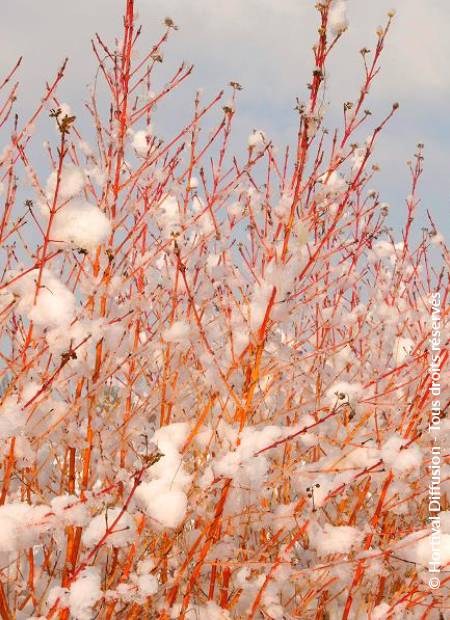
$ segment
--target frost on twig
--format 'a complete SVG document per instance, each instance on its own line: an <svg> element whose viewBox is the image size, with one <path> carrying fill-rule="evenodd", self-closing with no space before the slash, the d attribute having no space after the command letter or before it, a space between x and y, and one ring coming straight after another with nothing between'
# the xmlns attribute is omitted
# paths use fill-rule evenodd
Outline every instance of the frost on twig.
<svg viewBox="0 0 450 620"><path fill-rule="evenodd" d="M3 142L0 158L0 233L4 263L0 281L0 616L17 620L118 618L283 619L436 618L442 600L426 586L425 572L430 530L427 515L430 462L428 356L439 331L440 354L434 364L434 377L440 379L440 402L432 404L433 423L448 431L448 338L444 310L448 292L448 249L433 219L414 245L411 233L420 210L419 183L424 163L423 144L410 164L411 182L401 236L389 229L389 207L374 188L379 168L374 160L378 139L399 107L395 103L383 117L368 101L393 15L361 52L363 67L359 96L341 102L342 123L331 132L325 108L328 61L349 23L345 0L322 0L317 4L319 27L309 82L292 115L292 147L281 151L264 129L249 127L240 139L241 157L229 153L241 86L237 81L209 99L201 92L195 94L193 112L164 133L158 110L171 105L193 68L183 63L167 74L164 51L177 26L167 17L159 40L145 51L133 0L126 0L122 37L110 44L97 35L91 45L99 67L87 104L91 129L58 98L66 64L49 85L28 123L15 116L17 64L0 84L0 129ZM441 560L443 575L450 560L448 493L448 455L441 451ZM39 153L31 147L36 122L48 123L48 139Z"/></svg>

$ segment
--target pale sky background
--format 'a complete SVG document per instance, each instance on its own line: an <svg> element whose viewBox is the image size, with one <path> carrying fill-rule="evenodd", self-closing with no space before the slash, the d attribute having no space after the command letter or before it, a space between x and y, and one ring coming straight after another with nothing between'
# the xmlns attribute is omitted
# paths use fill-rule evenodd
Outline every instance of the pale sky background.
<svg viewBox="0 0 450 620"><path fill-rule="evenodd" d="M385 23L387 11L393 8L398 11L385 50L381 73L371 94L369 106L373 113L372 127L398 100L401 108L380 141L374 160L382 166L373 185L382 192L382 199L392 205L391 222L398 230L405 214L405 197L409 192L406 161L412 157L418 142L425 142L425 173L420 189L423 205L417 216L416 228L426 225L425 208L430 209L441 231L447 236L449 231L450 172L450 125L449 121L450 81L449 59L450 55L450 2L446 0L348 0L350 28L343 38L329 68L329 100L333 100L327 125L331 129L338 123L343 101L356 98L362 73L359 49L375 47L377 25ZM294 139L298 115L293 111L296 95L304 100L312 63L311 48L318 22L313 0L136 0L143 29L141 44L150 47L162 31L162 21L168 15L181 27L166 47L165 62L168 66L160 74L164 79L181 59L195 64L194 76L165 111L158 129L162 135L169 135L192 110L193 93L201 86L209 96L233 79L245 86L239 97L234 143L237 152L245 147L248 134L254 128L262 129L281 147ZM18 111L26 117L43 92L45 81L52 78L63 57L69 56L70 63L60 96L82 120L83 102L96 67L90 46L90 37L97 31L110 41L121 34L124 1L118 0L2 0L0 11L0 74L5 73L19 55L23 55Z"/></svg>

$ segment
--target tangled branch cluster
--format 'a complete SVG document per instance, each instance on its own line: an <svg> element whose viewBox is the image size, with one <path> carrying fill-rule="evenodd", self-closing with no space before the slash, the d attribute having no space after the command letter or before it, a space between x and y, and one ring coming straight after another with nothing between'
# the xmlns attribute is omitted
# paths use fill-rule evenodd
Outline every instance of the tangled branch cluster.
<svg viewBox="0 0 450 620"><path fill-rule="evenodd" d="M33 117L22 126L14 115L16 66L3 83L0 125L6 145L0 157L2 269L0 288L1 337L0 484L0 615L8 619L74 618L327 619L440 618L449 583L444 571L440 591L430 591L425 580L428 557L429 401L430 296L437 290L444 310L448 294L448 251L432 220L416 246L410 240L422 167L421 146L411 167L412 186L402 238L396 241L387 223L388 208L370 187L376 169L371 159L379 135L399 106L395 105L377 124L365 107L393 15L378 33L374 50L363 49L364 73L359 98L345 103L342 127L330 134L325 127L326 61L348 25L341 1L318 3L320 26L306 101L297 103L298 125L294 148L280 153L262 130L251 133L243 162L228 154L239 83L205 103L198 93L192 119L172 137L158 135L158 110L193 70L183 63L159 93L153 91L167 41L176 24L167 19L162 38L138 61L133 54L142 32L136 25L133 0L127 0L122 41L110 47L98 37L92 42L99 69L88 108L95 131L85 140L75 117L56 95L66 65L48 87ZM34 125L49 115L57 136L45 144L48 172L43 180L30 153ZM448 509L448 457L442 456L442 571L450 560L450 513ZM445 385L447 353L443 319L440 368ZM439 417L445 431L448 394L444 389ZM208 134L200 130L205 121L213 128Z"/></svg>

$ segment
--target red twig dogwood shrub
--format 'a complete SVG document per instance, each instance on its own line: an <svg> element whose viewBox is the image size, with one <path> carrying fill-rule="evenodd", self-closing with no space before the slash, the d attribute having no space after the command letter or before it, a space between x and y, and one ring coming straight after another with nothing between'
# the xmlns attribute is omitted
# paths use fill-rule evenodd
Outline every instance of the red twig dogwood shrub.
<svg viewBox="0 0 450 620"><path fill-rule="evenodd" d="M99 72L87 106L94 130L83 137L75 115L57 97L65 65L46 90L29 122L22 125L14 114L16 66L1 85L0 123L4 147L0 158L2 267L0 290L1 333L0 614L5 619L71 618L327 619L439 618L445 608L450 552L447 454L440 453L440 589L429 588L430 533L429 504L432 435L428 426L445 431L448 393L443 388L432 409L432 382L444 385L446 359L445 307L448 294L448 251L432 220L415 246L410 239L423 160L421 146L411 166L412 181L404 230L396 241L386 222L388 208L370 187L376 168L371 161L377 138L397 109L396 104L378 121L365 109L393 15L378 32L373 50L362 49L363 75L359 98L344 105L342 126L333 132L326 131L324 99L328 58L348 24L342 1L318 3L319 29L310 84L293 117L295 149L277 150L263 130L251 132L242 161L228 153L239 83L207 102L196 95L192 119L175 136L158 135L158 110L192 71L184 63L157 92L163 49L176 25L168 18L160 41L136 60L133 50L140 37L132 0L126 1L123 39L112 47L98 37L92 42ZM34 161L32 127L47 115L56 130L44 145L45 163ZM430 376L430 350L441 349Z"/></svg>

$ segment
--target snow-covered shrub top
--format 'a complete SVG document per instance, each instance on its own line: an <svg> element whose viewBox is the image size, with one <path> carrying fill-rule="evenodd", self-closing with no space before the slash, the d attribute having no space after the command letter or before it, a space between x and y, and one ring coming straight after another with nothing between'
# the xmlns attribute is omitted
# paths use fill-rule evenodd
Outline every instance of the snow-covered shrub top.
<svg viewBox="0 0 450 620"><path fill-rule="evenodd" d="M298 102L299 127L293 127L293 146L287 154L277 150L264 130L249 128L244 158L234 160L228 149L239 85L231 82L231 94L204 101L198 92L193 118L175 135L160 136L157 109L192 70L183 64L161 92L154 92L163 48L175 25L168 18L163 39L144 56L134 57L133 45L139 40L132 0L127 1L124 38L111 47L96 39L100 71L111 94L111 109L93 98L87 103L95 131L84 137L70 108L58 101L57 88L65 68L50 85L32 123L48 113L53 131L44 165L27 152L32 126L15 127L10 111L16 94L4 82L0 121L5 148L0 157L1 234L4 263L0 286L1 337L0 616L15 619L90 618L331 619L438 618L441 594L427 589L426 572L431 530L427 518L430 460L428 351L430 335L430 294L438 288L443 309L447 298L449 275L432 264L448 265L448 250L433 223L415 247L409 234L418 202L417 185L423 168L420 148L412 168L412 194L408 197L405 231L395 240L386 222L388 207L370 187L376 170L372 160L376 140L398 106L371 126L365 106L391 20L378 33L373 53L363 49L366 70L361 99L344 104L344 125L335 133L325 131L324 87L328 54L348 26L345 1L319 2L320 27L306 103ZM441 512L441 566L450 562L450 511ZM448 402L446 355L447 327L441 320L441 403ZM448 508L448 464L443 453L441 475L442 508ZM450 428L442 418L442 434Z"/></svg>

